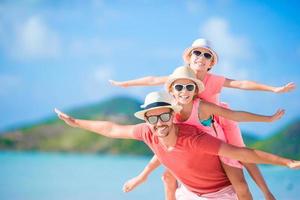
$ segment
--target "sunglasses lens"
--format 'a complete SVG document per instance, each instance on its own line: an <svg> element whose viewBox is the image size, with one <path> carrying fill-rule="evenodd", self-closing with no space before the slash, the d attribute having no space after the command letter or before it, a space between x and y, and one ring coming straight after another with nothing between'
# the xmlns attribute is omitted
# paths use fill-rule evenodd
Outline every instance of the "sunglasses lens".
<svg viewBox="0 0 300 200"><path fill-rule="evenodd" d="M158 119L158 116L151 116L147 118L147 119L150 124L154 124L157 123Z"/></svg>
<svg viewBox="0 0 300 200"><path fill-rule="evenodd" d="M192 53L197 56L200 56L202 52L197 50L195 51L192 52Z"/></svg>
<svg viewBox="0 0 300 200"><path fill-rule="evenodd" d="M175 85L174 88L176 91L181 91L183 89L183 85Z"/></svg>
<svg viewBox="0 0 300 200"><path fill-rule="evenodd" d="M168 122L170 120L171 116L171 114L169 113L163 113L165 114L161 114L160 117L161 121L164 122Z"/></svg>
<svg viewBox="0 0 300 200"><path fill-rule="evenodd" d="M212 57L213 56L209 53L205 53L203 54L206 59L211 59Z"/></svg>
<svg viewBox="0 0 300 200"><path fill-rule="evenodd" d="M190 85L186 85L186 89L189 91L193 91L195 89L195 85L191 84Z"/></svg>

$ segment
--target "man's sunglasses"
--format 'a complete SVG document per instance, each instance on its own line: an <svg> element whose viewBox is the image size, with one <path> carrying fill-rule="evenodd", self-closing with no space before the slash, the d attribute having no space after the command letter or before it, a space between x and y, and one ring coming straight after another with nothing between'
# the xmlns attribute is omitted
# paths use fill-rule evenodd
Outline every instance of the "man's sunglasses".
<svg viewBox="0 0 300 200"><path fill-rule="evenodd" d="M195 85L193 84L185 84L187 85L181 84L175 84L173 87L175 90L179 92L183 90L184 89L186 89L188 91L194 91L195 89Z"/></svg>
<svg viewBox="0 0 300 200"><path fill-rule="evenodd" d="M162 122L168 122L170 120L171 116L171 112L167 112L169 113L163 113L159 115L145 116L147 121L151 124L153 125L157 123L159 118Z"/></svg>
<svg viewBox="0 0 300 200"><path fill-rule="evenodd" d="M209 60L212 59L212 54L206 52L204 53L198 50L194 50L193 52L192 50L192 54L196 55L194 56L199 56L203 55L205 58Z"/></svg>

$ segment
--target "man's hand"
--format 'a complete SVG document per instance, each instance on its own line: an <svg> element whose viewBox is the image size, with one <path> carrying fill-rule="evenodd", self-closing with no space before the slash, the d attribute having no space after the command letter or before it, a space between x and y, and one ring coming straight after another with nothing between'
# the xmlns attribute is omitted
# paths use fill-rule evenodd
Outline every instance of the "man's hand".
<svg viewBox="0 0 300 200"><path fill-rule="evenodd" d="M292 161L288 163L288 167L294 169L300 169L300 161L298 161L292 160Z"/></svg>
<svg viewBox="0 0 300 200"><path fill-rule="evenodd" d="M295 89L296 88L296 84L292 82L289 83L281 87L276 87L274 90L275 93L284 93L289 92Z"/></svg>
<svg viewBox="0 0 300 200"><path fill-rule="evenodd" d="M78 122L77 124L76 119L73 118L62 112L56 108L54 110L57 114L59 118L65 122L67 124L72 127L79 127Z"/></svg>

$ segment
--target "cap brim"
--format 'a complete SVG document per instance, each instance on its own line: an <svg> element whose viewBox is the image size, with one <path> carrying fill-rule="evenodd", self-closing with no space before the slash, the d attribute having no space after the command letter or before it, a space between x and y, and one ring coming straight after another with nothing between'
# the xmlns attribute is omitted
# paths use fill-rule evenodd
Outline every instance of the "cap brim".
<svg viewBox="0 0 300 200"><path fill-rule="evenodd" d="M163 106L155 107L148 109L139 111L135 113L134 114L135 117L142 120L145 120L145 113L151 110L153 110L161 108L169 108L173 110L173 111L177 113L178 111L179 113L182 108L181 106L177 105L171 105L169 106Z"/></svg>

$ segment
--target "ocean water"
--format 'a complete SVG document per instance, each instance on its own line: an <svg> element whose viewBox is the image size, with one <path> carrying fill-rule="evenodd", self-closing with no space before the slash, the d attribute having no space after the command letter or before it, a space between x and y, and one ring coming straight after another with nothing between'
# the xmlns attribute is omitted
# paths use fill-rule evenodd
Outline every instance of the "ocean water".
<svg viewBox="0 0 300 200"><path fill-rule="evenodd" d="M33 152L0 152L0 200L76 200L96 199L103 200L159 200L164 199L163 187L160 176L163 171L162 167L155 171L144 184L129 193L122 193L122 186L125 181L140 172L150 159L149 157L118 156L79 154L45 153ZM282 167L266 166L259 166L270 188L278 200L300 200L300 170L293 170ZM263 199L262 194L252 181L247 175L249 185L255 200Z"/></svg>

